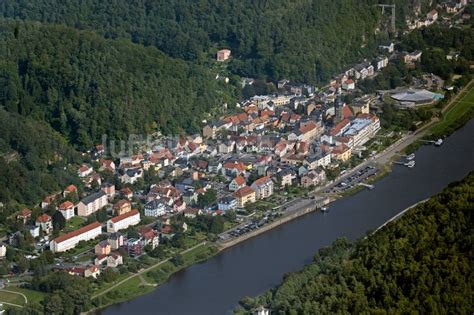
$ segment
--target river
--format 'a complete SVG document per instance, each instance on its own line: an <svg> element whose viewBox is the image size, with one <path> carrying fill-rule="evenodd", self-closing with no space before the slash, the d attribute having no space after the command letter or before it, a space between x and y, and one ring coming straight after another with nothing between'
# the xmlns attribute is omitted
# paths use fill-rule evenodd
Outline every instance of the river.
<svg viewBox="0 0 474 315"><path fill-rule="evenodd" d="M154 291L131 301L112 306L102 311L103 315L148 314L193 314L217 315L230 314L242 296L255 296L280 283L284 274L301 269L304 265L311 262L312 257L317 250L332 243L337 237L346 237L351 240L362 237L370 230L374 230L396 214L411 205L439 192L451 182L462 179L468 172L474 169L474 119L448 138L441 147L423 146L416 153L416 167L411 169L395 165L392 173L375 183L375 190L365 190L352 196L338 200L331 204L329 213L314 212L226 250L203 263L194 265L173 275L169 280Z"/></svg>

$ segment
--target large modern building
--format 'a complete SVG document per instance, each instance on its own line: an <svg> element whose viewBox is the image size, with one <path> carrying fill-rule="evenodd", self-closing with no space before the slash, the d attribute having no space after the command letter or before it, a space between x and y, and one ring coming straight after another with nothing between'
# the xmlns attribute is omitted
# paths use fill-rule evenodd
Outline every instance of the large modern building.
<svg viewBox="0 0 474 315"><path fill-rule="evenodd" d="M431 92L427 90L406 89L398 92L392 95L391 94L391 98L397 101L402 105L407 106L421 104L426 104L442 99L443 95Z"/></svg>
<svg viewBox="0 0 474 315"><path fill-rule="evenodd" d="M80 228L79 229L58 237L54 239L50 242L50 250L53 252L62 252L75 247L80 241L87 241L95 238L102 233L102 227L99 222L96 222Z"/></svg>
<svg viewBox="0 0 474 315"><path fill-rule="evenodd" d="M351 145L350 147L353 148L359 146L361 146L371 139L378 132L380 128L380 123L379 119L375 116L368 114L362 114L352 121L349 128L341 135L344 137L348 137L352 138Z"/></svg>

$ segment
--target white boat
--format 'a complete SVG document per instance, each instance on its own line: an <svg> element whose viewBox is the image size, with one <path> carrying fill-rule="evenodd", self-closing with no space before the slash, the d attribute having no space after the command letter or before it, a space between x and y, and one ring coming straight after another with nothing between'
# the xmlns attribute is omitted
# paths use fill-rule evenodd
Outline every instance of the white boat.
<svg viewBox="0 0 474 315"><path fill-rule="evenodd" d="M329 212L329 208L327 207L321 207L321 212L322 212L324 213Z"/></svg>
<svg viewBox="0 0 474 315"><path fill-rule="evenodd" d="M443 140L442 139L438 139L434 144L436 145L434 146L441 146L443 144Z"/></svg>

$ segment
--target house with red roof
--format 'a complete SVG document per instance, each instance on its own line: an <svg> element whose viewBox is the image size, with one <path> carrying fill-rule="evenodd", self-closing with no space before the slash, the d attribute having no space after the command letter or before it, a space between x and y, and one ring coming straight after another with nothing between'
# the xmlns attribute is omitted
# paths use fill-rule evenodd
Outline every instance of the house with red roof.
<svg viewBox="0 0 474 315"><path fill-rule="evenodd" d="M148 226L143 226L138 229L138 232L142 241L144 247L145 246L150 245L152 249L155 249L159 244L159 233Z"/></svg>
<svg viewBox="0 0 474 315"><path fill-rule="evenodd" d="M111 251L111 246L107 240L104 240L100 242L94 247L94 251L96 255L108 255Z"/></svg>
<svg viewBox="0 0 474 315"><path fill-rule="evenodd" d="M116 168L114 161L110 160L101 160L100 163L100 170L102 171L106 170L107 171L114 172Z"/></svg>
<svg viewBox="0 0 474 315"><path fill-rule="evenodd" d="M90 277L97 278L100 274L101 272L99 266L93 265L94 266L87 267L84 272L84 277L86 278Z"/></svg>
<svg viewBox="0 0 474 315"><path fill-rule="evenodd" d="M58 212L59 210L66 220L68 220L75 216L74 209L74 205L73 203L69 201L65 201L58 206Z"/></svg>
<svg viewBox="0 0 474 315"><path fill-rule="evenodd" d="M61 195L60 193L57 193L53 194L46 196L43 200L41 204L41 208L44 210L48 208L57 198L57 197Z"/></svg>
<svg viewBox="0 0 474 315"><path fill-rule="evenodd" d="M113 253L107 257L107 267L111 268L115 268L123 264L123 258L121 254L117 252L115 252Z"/></svg>
<svg viewBox="0 0 474 315"><path fill-rule="evenodd" d="M225 162L222 169L224 173L224 175L230 176L228 175L232 175L236 176L245 173L246 169L246 168L245 164L241 162L236 161L234 162Z"/></svg>
<svg viewBox="0 0 474 315"><path fill-rule="evenodd" d="M23 221L23 224L27 224L26 223L31 217L32 211L26 208L23 208L17 215L17 219Z"/></svg>
<svg viewBox="0 0 474 315"><path fill-rule="evenodd" d="M93 168L88 165L84 164L83 165L82 164L78 170L78 176L81 177L85 177L89 175L93 172Z"/></svg>
<svg viewBox="0 0 474 315"><path fill-rule="evenodd" d="M255 191L256 195L256 199L263 199L268 197L272 195L273 194L274 184L270 177L266 176L264 176L252 182L251 188Z"/></svg>
<svg viewBox="0 0 474 315"><path fill-rule="evenodd" d="M52 232L53 228L52 220L51 216L50 216L46 214L39 215L35 222L35 225L40 227L42 231L46 234L50 234Z"/></svg>
<svg viewBox="0 0 474 315"><path fill-rule="evenodd" d="M132 209L131 202L127 200L121 199L123 200L120 200L116 203L114 204L113 209L114 213L117 215L121 215L131 211Z"/></svg>
<svg viewBox="0 0 474 315"><path fill-rule="evenodd" d="M71 184L72 185L67 186L64 190L63 193L63 197L66 197L71 194L76 193L77 193L77 188L76 186Z"/></svg>
<svg viewBox="0 0 474 315"><path fill-rule="evenodd" d="M248 203L254 203L256 200L256 194L254 190L250 187L249 186L245 186L234 193L234 195L237 199L237 206L241 208L246 207L244 206Z"/></svg>
<svg viewBox="0 0 474 315"><path fill-rule="evenodd" d="M344 144L341 144L336 146L332 149L331 156L332 159L339 160L344 162L350 159L352 151L351 152L351 148Z"/></svg>
<svg viewBox="0 0 474 315"><path fill-rule="evenodd" d="M229 190L232 191L236 191L245 186L246 186L246 182L245 178L239 175L230 182L229 186Z"/></svg>

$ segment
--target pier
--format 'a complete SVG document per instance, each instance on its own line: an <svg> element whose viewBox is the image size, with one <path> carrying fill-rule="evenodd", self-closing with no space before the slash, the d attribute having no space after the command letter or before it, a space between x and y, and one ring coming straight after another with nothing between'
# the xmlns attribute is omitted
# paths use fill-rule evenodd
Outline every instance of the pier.
<svg viewBox="0 0 474 315"><path fill-rule="evenodd" d="M367 188L371 190L375 188L375 186L370 184L362 183L358 183L358 186L361 186Z"/></svg>
<svg viewBox="0 0 474 315"><path fill-rule="evenodd" d="M411 161L405 162L400 161L392 162L395 164L404 166L409 168L413 168L415 165L415 161L413 160L409 160Z"/></svg>
<svg viewBox="0 0 474 315"><path fill-rule="evenodd" d="M441 146L443 143L443 139L437 139L436 141L434 140L422 140L420 139L419 141L429 144L434 144L436 146Z"/></svg>

